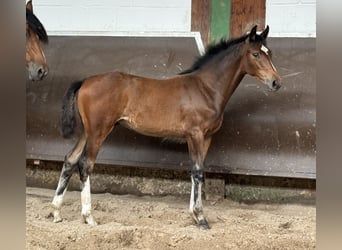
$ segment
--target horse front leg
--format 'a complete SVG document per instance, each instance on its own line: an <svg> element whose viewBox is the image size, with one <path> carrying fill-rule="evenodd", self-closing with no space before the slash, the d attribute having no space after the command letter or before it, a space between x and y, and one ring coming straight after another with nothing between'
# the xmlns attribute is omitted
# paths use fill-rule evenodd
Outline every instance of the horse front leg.
<svg viewBox="0 0 342 250"><path fill-rule="evenodd" d="M208 229L210 228L206 218L203 213L202 194L202 186L204 182L204 165L203 163L207 153L208 148L210 144L211 139L204 139L202 134L199 135L188 140L189 153L194 163L191 173L191 178L192 186L191 191L189 211L190 213L201 229Z"/></svg>
<svg viewBox="0 0 342 250"><path fill-rule="evenodd" d="M198 224L201 229L208 229L210 228L206 218L205 217L203 212L202 197L202 187L204 180L203 172L203 168L202 168L196 163L193 167L191 174L192 187L191 190L190 203L189 210L191 214L194 219Z"/></svg>

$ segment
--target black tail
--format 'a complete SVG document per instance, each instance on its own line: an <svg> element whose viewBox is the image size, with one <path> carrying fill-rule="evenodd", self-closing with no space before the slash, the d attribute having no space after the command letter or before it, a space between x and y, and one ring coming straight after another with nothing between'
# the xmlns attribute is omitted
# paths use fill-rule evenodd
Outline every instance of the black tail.
<svg viewBox="0 0 342 250"><path fill-rule="evenodd" d="M62 126L62 133L64 138L67 138L73 135L75 127L76 127L75 106L74 108L75 102L75 97L77 92L83 84L84 80L80 81L78 81L71 84L69 88L65 94L63 98L62 115L62 120L61 118Z"/></svg>

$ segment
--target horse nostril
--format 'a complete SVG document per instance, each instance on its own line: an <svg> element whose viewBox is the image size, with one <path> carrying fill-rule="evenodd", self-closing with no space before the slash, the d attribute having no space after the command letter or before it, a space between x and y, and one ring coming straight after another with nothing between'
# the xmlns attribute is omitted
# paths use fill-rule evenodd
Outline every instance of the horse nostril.
<svg viewBox="0 0 342 250"><path fill-rule="evenodd" d="M42 76L44 73L42 68L39 68L37 72L39 76Z"/></svg>
<svg viewBox="0 0 342 250"><path fill-rule="evenodd" d="M274 80L272 83L272 88L277 89L279 89L281 85L280 84L277 80Z"/></svg>
<svg viewBox="0 0 342 250"><path fill-rule="evenodd" d="M41 78L42 78L47 75L47 71L43 69L45 68L41 67L40 67L37 72L38 76Z"/></svg>

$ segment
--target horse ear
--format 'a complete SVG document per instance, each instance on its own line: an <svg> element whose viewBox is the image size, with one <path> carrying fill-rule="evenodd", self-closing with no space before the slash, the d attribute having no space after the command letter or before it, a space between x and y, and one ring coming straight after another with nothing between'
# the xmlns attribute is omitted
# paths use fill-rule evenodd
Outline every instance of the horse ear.
<svg viewBox="0 0 342 250"><path fill-rule="evenodd" d="M27 2L26 7L28 9L32 11L33 11L32 0L31 0Z"/></svg>
<svg viewBox="0 0 342 250"><path fill-rule="evenodd" d="M249 41L255 41L257 28L257 25L255 25L251 30L249 34Z"/></svg>
<svg viewBox="0 0 342 250"><path fill-rule="evenodd" d="M267 38L269 31L269 27L267 24L267 27L265 29L260 35L264 40Z"/></svg>

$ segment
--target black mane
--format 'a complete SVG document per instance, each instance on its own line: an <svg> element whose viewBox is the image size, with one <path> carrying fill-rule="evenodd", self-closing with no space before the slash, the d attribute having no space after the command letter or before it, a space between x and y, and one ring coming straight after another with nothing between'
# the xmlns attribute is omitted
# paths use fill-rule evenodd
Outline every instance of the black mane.
<svg viewBox="0 0 342 250"><path fill-rule="evenodd" d="M42 42L47 43L48 41L48 37L45 29L41 22L39 20L33 13L30 9L26 8L26 19L29 26L31 30L37 34L39 38Z"/></svg>
<svg viewBox="0 0 342 250"><path fill-rule="evenodd" d="M197 59L192 66L192 67L179 73L180 75L190 73L195 71L199 69L205 64L222 51L229 49L227 48L232 48L233 46L242 42L248 37L248 33L238 38L234 38L229 40L221 39L220 43L215 44L211 44L207 49L205 54Z"/></svg>

